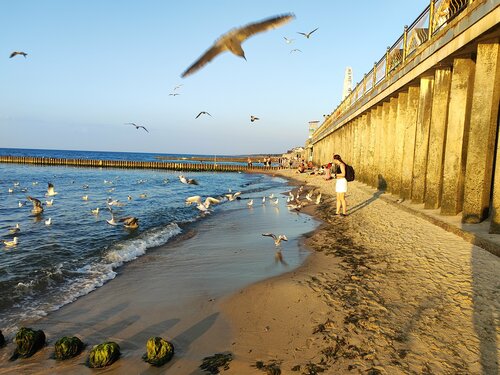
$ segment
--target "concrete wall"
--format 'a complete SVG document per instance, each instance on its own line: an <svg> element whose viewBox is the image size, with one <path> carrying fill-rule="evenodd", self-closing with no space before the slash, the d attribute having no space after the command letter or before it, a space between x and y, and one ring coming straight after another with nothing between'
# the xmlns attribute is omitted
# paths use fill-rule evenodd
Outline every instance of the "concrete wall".
<svg viewBox="0 0 500 375"><path fill-rule="evenodd" d="M490 233L500 233L500 146L498 140L500 88L500 14L498 6L491 11L497 16L484 16L478 23L486 20L491 24L480 26L481 33L454 33L460 42L451 39L439 49L431 44L426 48L442 55L440 59L433 59L432 54L428 54L428 58L436 63L429 65L427 60L419 60L420 64L428 64L424 71L417 63L412 70L404 66L385 82L382 88L375 88L370 96L361 100L336 123L323 124L313 138L313 161L317 164L324 164L332 160L332 154L337 153L355 168L357 180L392 193L416 204L423 204L425 209L439 209L442 215L456 215L461 213L463 222L478 223L491 217ZM460 22L466 22L459 20L449 27L461 28ZM441 33L446 36L451 32L445 29ZM442 50L448 48L448 55ZM460 48L455 48L459 42Z"/></svg>

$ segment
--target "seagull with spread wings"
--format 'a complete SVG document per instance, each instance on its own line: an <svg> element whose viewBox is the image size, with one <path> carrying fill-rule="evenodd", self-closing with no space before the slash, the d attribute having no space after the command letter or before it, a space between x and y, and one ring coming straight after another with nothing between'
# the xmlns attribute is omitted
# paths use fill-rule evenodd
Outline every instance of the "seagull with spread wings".
<svg viewBox="0 0 500 375"><path fill-rule="evenodd" d="M33 206L32 211L31 209L32 214L37 215L43 213L43 207L41 201L37 199L30 196L27 196L27 199L32 202Z"/></svg>
<svg viewBox="0 0 500 375"><path fill-rule="evenodd" d="M276 247L280 246L282 240L283 241L288 241L287 237L285 235L281 235L277 236L275 234L271 233L263 233L262 236L265 236L272 237L274 241Z"/></svg>
<svg viewBox="0 0 500 375"><path fill-rule="evenodd" d="M290 39L286 37L283 37L286 43L286 44L290 44L293 43L294 39Z"/></svg>
<svg viewBox="0 0 500 375"><path fill-rule="evenodd" d="M210 48L180 76L184 78L187 76L196 72L222 52L229 51L238 56L246 60L245 54L241 45L244 41L255 34L279 27L296 17L290 13L273 17L238 28L233 29L220 37Z"/></svg>
<svg viewBox="0 0 500 375"><path fill-rule="evenodd" d="M311 36L311 34L312 34L320 28L317 28L313 30L308 33L301 32L297 32L297 33L302 35L306 37L308 40Z"/></svg>
<svg viewBox="0 0 500 375"><path fill-rule="evenodd" d="M207 115L211 117L213 116L209 113L205 111L202 111L194 118L197 119L202 115Z"/></svg>
<svg viewBox="0 0 500 375"><path fill-rule="evenodd" d="M250 118L251 122L253 122L257 120L260 120L260 118L253 115L251 115Z"/></svg>
<svg viewBox="0 0 500 375"><path fill-rule="evenodd" d="M149 133L149 132L145 126L134 124L136 123L125 123L125 125L130 125L134 126L137 130L141 128L145 130L145 131Z"/></svg>
<svg viewBox="0 0 500 375"><path fill-rule="evenodd" d="M12 58L16 56L16 55L20 55L24 56L25 59L27 55L27 53L20 51L15 51L11 53L10 58Z"/></svg>
<svg viewBox="0 0 500 375"><path fill-rule="evenodd" d="M299 49L292 49L290 52L290 54L294 52L303 52Z"/></svg>

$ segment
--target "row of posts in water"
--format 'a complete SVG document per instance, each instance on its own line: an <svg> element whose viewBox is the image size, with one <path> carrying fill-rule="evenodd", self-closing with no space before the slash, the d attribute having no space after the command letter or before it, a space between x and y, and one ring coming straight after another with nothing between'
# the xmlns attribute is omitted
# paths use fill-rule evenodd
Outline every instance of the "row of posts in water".
<svg viewBox="0 0 500 375"><path fill-rule="evenodd" d="M187 171L208 171L229 172L267 170L277 170L282 168L280 167L254 166L230 164L204 163L169 162L147 161L111 160L75 159L36 157L14 156L0 156L0 163L14 163L25 164L48 165L87 167L119 168L142 169L157 169Z"/></svg>

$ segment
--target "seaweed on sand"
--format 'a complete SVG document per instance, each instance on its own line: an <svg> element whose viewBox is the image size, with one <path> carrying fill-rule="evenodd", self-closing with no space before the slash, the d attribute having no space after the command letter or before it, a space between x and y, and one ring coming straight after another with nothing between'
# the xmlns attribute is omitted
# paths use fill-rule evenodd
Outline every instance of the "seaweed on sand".
<svg viewBox="0 0 500 375"><path fill-rule="evenodd" d="M217 353L212 356L207 357L203 358L203 361L199 368L212 374L219 374L219 368L221 367L225 370L229 370L229 364L233 358L231 353Z"/></svg>
<svg viewBox="0 0 500 375"><path fill-rule="evenodd" d="M9 360L13 361L20 357L22 358L26 358L30 357L43 347L45 346L46 340L45 333L41 330L35 331L30 328L22 327L16 334L15 341L17 346L13 354Z"/></svg>

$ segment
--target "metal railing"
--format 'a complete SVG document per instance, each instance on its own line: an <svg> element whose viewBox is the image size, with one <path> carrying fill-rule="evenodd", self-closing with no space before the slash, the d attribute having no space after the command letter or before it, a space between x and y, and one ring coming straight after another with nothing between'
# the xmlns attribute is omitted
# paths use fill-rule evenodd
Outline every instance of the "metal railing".
<svg viewBox="0 0 500 375"><path fill-rule="evenodd" d="M423 44L434 37L434 35L468 6L474 2L474 0L430 0L430 4L417 18L409 27L405 25L403 33L392 46L387 48L385 55L376 63L371 71L364 76L363 80L359 82L347 97L325 118L323 123L316 131L313 135L314 139L316 135L323 136L326 130L324 125L329 124L339 119L357 102L378 85L384 81L400 68L413 53Z"/></svg>

